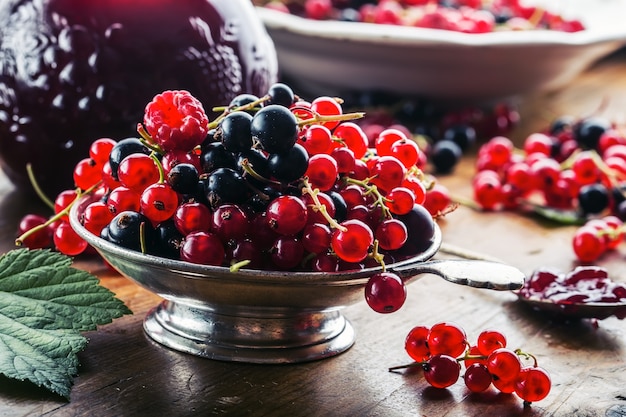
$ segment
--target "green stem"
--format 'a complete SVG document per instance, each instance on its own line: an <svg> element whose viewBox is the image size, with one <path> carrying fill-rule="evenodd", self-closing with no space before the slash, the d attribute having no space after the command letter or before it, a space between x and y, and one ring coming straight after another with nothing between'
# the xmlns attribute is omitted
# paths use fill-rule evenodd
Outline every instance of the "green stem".
<svg viewBox="0 0 626 417"><path fill-rule="evenodd" d="M82 197L92 193L100 186L102 182L100 181L82 193L80 189L77 189L76 195L75 199L62 210L57 213L51 217L45 222L28 230L18 237L16 238L15 243L16 246L22 246L25 240L26 239L33 234L49 226L59 220L65 216L69 215L69 213L74 204Z"/></svg>
<svg viewBox="0 0 626 417"><path fill-rule="evenodd" d="M282 183L275 181L269 179L264 177L255 171L253 166L247 158L243 158L240 164L245 173L258 180L265 183L280 186L282 185Z"/></svg>
<svg viewBox="0 0 626 417"><path fill-rule="evenodd" d="M236 262L231 265L229 270L231 271L229 272L237 272L242 268L247 265L252 261L248 260L244 260L242 261Z"/></svg>
<svg viewBox="0 0 626 417"><path fill-rule="evenodd" d="M313 117L306 119L301 120L297 123L300 127L311 124L318 123L330 122L335 121L342 121L355 120L364 117L365 113L363 112L356 112L352 113L349 113L337 115L322 115L318 113L314 113Z"/></svg>
<svg viewBox="0 0 626 417"><path fill-rule="evenodd" d="M147 252L146 242L145 235L145 222L141 222L139 228L140 226L140 237L139 235L140 241L140 249L142 254L146 254Z"/></svg>
<svg viewBox="0 0 626 417"><path fill-rule="evenodd" d="M159 184L161 184L165 183L165 174L163 166L161 162L158 158L155 152L150 153L150 157L154 162L158 169L159 173Z"/></svg>
<svg viewBox="0 0 626 417"><path fill-rule="evenodd" d="M244 105L232 108L223 106L219 107L214 107L212 110L215 112L220 112L222 113L213 120L213 121L209 123L208 128L211 129L216 128L224 117L226 117L229 113L237 111L243 111L252 110L263 103L270 99L270 95L265 95L265 96Z"/></svg>
<svg viewBox="0 0 626 417"><path fill-rule="evenodd" d="M538 366L538 362L536 356L535 356L532 354L525 352L524 353L521 349L517 349L514 351L518 356L522 356L526 358L527 359L532 359L533 361L533 366L536 367Z"/></svg>
<svg viewBox="0 0 626 417"><path fill-rule="evenodd" d="M307 178L305 178L304 181L303 190L302 188L304 194L309 194L313 201L314 205L314 209L321 213L324 218L328 221L330 227L336 229L343 231L347 231L347 228L339 224L327 211L326 207L320 201L318 195L320 189L313 189Z"/></svg>
<svg viewBox="0 0 626 417"><path fill-rule="evenodd" d="M382 254L378 251L379 247L379 240L375 239L373 244L373 248L372 253L368 255L375 260L380 266L381 264L382 271L385 272L386 270L386 265L384 261L384 255Z"/></svg>
<svg viewBox="0 0 626 417"><path fill-rule="evenodd" d="M370 185L371 178L367 178L364 180L359 180L352 178L345 178L346 183L351 184L357 185L365 190L365 195L373 195L375 199L374 201L374 205L378 205L381 209L383 218L387 218L388 219L392 217L391 211L389 209L384 203L390 201L380 193L376 185Z"/></svg>
<svg viewBox="0 0 626 417"><path fill-rule="evenodd" d="M426 362L412 362L412 363L401 365L395 366L388 368L388 370L389 372L393 372L402 369L404 369L416 367L421 367Z"/></svg>
<svg viewBox="0 0 626 417"><path fill-rule="evenodd" d="M482 211L482 208L473 200L472 199L456 195L452 195L454 196L451 196L451 201L458 204L472 209L478 211Z"/></svg>
<svg viewBox="0 0 626 417"><path fill-rule="evenodd" d="M163 155L165 152L159 145L155 144L153 139L148 132L147 132L142 124L138 123L137 126L137 131L140 137L140 141L149 149L153 152Z"/></svg>
<svg viewBox="0 0 626 417"><path fill-rule="evenodd" d="M36 180L33 169L31 163L27 163L26 168L29 180L33 188L40 199L49 207L53 210L55 209L55 204L48 197L43 191Z"/></svg>

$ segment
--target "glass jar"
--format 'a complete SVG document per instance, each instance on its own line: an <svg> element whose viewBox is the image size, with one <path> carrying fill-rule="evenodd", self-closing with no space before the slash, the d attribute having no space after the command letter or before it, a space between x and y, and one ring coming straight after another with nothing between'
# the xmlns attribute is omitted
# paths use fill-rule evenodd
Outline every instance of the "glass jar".
<svg viewBox="0 0 626 417"><path fill-rule="evenodd" d="M210 118L212 107L226 105L239 93L263 95L277 78L277 61L274 46L249 0L4 0L0 6L0 167L18 188L31 189L26 173L26 165L31 163L35 178L45 192L53 197L62 189L73 188L72 171L75 163L88 155L89 145L98 137L110 137L116 140L136 135L137 123L142 121L144 108L154 95L169 89L187 89L202 102Z"/></svg>

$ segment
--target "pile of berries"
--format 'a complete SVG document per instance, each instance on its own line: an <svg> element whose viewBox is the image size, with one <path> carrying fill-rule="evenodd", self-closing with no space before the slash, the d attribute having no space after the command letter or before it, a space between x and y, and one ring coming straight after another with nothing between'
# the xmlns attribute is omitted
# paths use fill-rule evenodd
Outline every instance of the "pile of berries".
<svg viewBox="0 0 626 417"><path fill-rule="evenodd" d="M409 26L454 31L466 33L486 33L498 30L524 30L543 29L570 32L584 31L584 25L578 20L565 18L557 13L553 13L536 6L525 5L519 0L498 0L494 1L472 0L441 0L437 1L427 0L410 1L388 0L355 1L335 0L255 0L257 5L317 20L335 20Z"/></svg>
<svg viewBox="0 0 626 417"><path fill-rule="evenodd" d="M538 366L536 357L518 349L514 350L507 347L507 338L498 330L485 330L480 333L475 344L470 344L464 330L455 323L441 322L430 326L417 326L410 330L405 340L405 350L415 363L388 368L392 371L417 366L422 368L427 383L436 388L446 388L454 384L461 376L461 361L464 365L465 371L463 377L466 387L472 392L484 392L492 386L502 393L516 393L526 404L542 400L549 394L551 387L551 378L545 370Z"/></svg>
<svg viewBox="0 0 626 417"><path fill-rule="evenodd" d="M544 268L536 270L525 283L523 288L519 290L519 295L523 298L544 300L565 305L570 304L601 303L626 303L626 285L610 280L607 269L597 266L580 266L566 273Z"/></svg>
<svg viewBox="0 0 626 417"><path fill-rule="evenodd" d="M593 216L609 213L614 214L623 219L626 215L626 196L622 193L626 182L626 136L607 119L600 117L573 118L564 116L555 120L545 131L530 134L525 140L522 149L516 149L509 138L502 136L494 137L481 146L478 153L476 172L473 181L474 199L482 209L489 210L509 209L514 210L530 207L550 208L555 212L573 214L577 221Z"/></svg>
<svg viewBox="0 0 626 417"><path fill-rule="evenodd" d="M403 302L396 289L404 290L402 282L395 274L384 271L385 264L419 254L431 244L435 228L433 215L423 206L427 192L434 184L434 178L425 174L419 167L422 152L417 144L398 129L385 129L378 134L372 150L364 132L353 120L364 115L360 113L344 113L339 99L323 96L307 103L296 96L288 85L277 82L263 98L245 94L237 96L212 123L199 101L185 90L167 91L157 95L146 107L143 123L138 125L139 136L118 140L102 138L92 143L89 156L77 163L74 172L75 189L60 192L54 203L56 215L49 219L29 215L21 222L19 242L32 248L49 246L51 235L56 248L67 255L76 255L87 249L87 243L76 235L67 221L68 210L81 195L92 194L91 202L82 207L80 221L92 233L123 247L149 254L201 264L241 268L330 272L359 269L381 264L384 270L367 289L368 299L383 312L395 311Z"/></svg>
<svg viewBox="0 0 626 417"><path fill-rule="evenodd" d="M496 136L509 134L519 121L520 117L513 103L501 102L497 104L452 106L448 104L436 103L426 98L401 99L392 95L365 93L346 98L346 103L364 103L368 106L367 117L357 121L368 137L372 148L379 133L386 128L396 128L404 131L407 136L413 136L420 146L427 160L422 162L432 173L445 175L452 172L464 154L475 149L475 144ZM363 108L357 104L356 108Z"/></svg>
<svg viewBox="0 0 626 417"><path fill-rule="evenodd" d="M594 218L588 220L575 231L572 241L572 248L578 260L584 263L591 263L599 259L605 253L617 249L624 239L625 229L623 220L616 216L611 215Z"/></svg>

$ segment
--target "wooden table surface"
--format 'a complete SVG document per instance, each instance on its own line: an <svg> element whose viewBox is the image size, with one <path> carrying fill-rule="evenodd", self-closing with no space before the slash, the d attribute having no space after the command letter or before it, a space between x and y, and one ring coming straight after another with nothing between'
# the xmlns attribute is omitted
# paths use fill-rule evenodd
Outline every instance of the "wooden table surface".
<svg viewBox="0 0 626 417"><path fill-rule="evenodd" d="M145 313L160 300L126 279L115 274L96 261L77 260L77 265L100 276L104 285L116 292L134 313L86 334L91 342L79 356L81 364L69 402L27 384L0 377L0 416L274 416L432 416L516 416L611 417L626 416L626 323L613 317L597 322L556 320L525 308L512 293L474 289L451 284L435 276L425 275L410 285L407 304L396 314L380 315L369 309L363 302L343 310L356 329L357 339L351 350L330 359L295 365L252 365L202 359L165 348L149 339L141 329ZM553 378L553 389L547 398L526 408L518 397L490 391L480 395L469 393L461 381L446 390L430 389L419 372L402 374L388 372L388 367L410 362L403 348L404 337L414 325L430 325L442 321L454 321L464 328L472 340L485 328L498 328L508 337L509 345L534 353ZM556 227L516 213L479 213L463 207L440 222L445 242L495 256L529 273L539 267L549 266L569 271L576 264L570 243L574 227ZM523 122L512 135L518 142L527 134L542 128L553 117L561 114L586 115L602 108L603 114L621 123L626 116L626 54L620 53L600 62L565 89L556 93L524 97L519 107ZM4 177L0 177L0 252L10 251L18 218L37 204L18 193ZM473 171L473 158L467 156L453 175L440 178L455 194L471 196L469 178ZM626 281L625 247L601 260L615 280Z"/></svg>

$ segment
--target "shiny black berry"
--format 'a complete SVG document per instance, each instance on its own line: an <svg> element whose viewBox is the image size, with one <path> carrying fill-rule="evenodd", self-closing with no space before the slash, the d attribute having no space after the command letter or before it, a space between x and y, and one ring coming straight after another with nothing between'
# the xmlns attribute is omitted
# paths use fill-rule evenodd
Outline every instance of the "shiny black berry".
<svg viewBox="0 0 626 417"><path fill-rule="evenodd" d="M181 163L174 166L167 174L167 181L174 191L180 194L187 195L193 195L196 191L199 178L199 174L195 166L187 163Z"/></svg>
<svg viewBox="0 0 626 417"><path fill-rule="evenodd" d="M430 160L435 169L436 172L440 174L446 174L452 172L462 156L462 151L458 144L451 140L440 140L434 144L431 150Z"/></svg>
<svg viewBox="0 0 626 417"><path fill-rule="evenodd" d="M201 166L203 173L210 173L219 168L226 168L235 169L237 166L237 162L234 154L225 149L225 148L221 142L213 142L204 146L200 158Z"/></svg>
<svg viewBox="0 0 626 417"><path fill-rule="evenodd" d="M408 250L408 253L418 253L426 248L430 246L433 237L435 232L435 225L431 214L421 205L415 204L410 212L404 215L398 216L399 220L403 222L407 228L408 235L407 244L404 245L403 249Z"/></svg>
<svg viewBox="0 0 626 417"><path fill-rule="evenodd" d="M338 191L330 190L325 193L331 198L335 207L335 214L334 218L339 222L346 220L348 212L348 207L346 202L342 195Z"/></svg>
<svg viewBox="0 0 626 417"><path fill-rule="evenodd" d="M610 200L610 195L607 187L601 184L591 184L581 187L578 196L578 204L581 211L584 215L593 214L598 214L605 210L609 206Z"/></svg>
<svg viewBox="0 0 626 417"><path fill-rule="evenodd" d="M219 140L227 151L234 153L242 152L250 148L253 144L250 127L251 125L252 117L249 113L241 111L234 111L236 112L229 113L221 122L216 132L215 139Z"/></svg>
<svg viewBox="0 0 626 417"><path fill-rule="evenodd" d="M247 105L256 101L260 98L255 95L246 93L242 93L233 98L229 104L230 109L231 108L236 108L241 107Z"/></svg>
<svg viewBox="0 0 626 417"><path fill-rule="evenodd" d="M449 127L445 129L442 136L442 140L450 140L457 144L460 148L463 153L473 146L476 141L476 132L474 128L468 125L462 124L458 124Z"/></svg>
<svg viewBox="0 0 626 417"><path fill-rule="evenodd" d="M279 154L287 152L291 149L296 142L299 130L297 120L290 110L283 106L279 105L268 105L257 112L252 119L251 128L251 134L260 144L265 151L272 154Z"/></svg>
<svg viewBox="0 0 626 417"><path fill-rule="evenodd" d="M156 227L155 231L154 244L150 254L171 259L179 259L180 255L180 247L184 238L182 234L176 228L173 220L170 220L163 222Z"/></svg>
<svg viewBox="0 0 626 417"><path fill-rule="evenodd" d="M601 117L588 117L575 124L573 130L574 138L582 149L597 149L600 138L604 132L611 128L611 124L609 120Z"/></svg>
<svg viewBox="0 0 626 417"><path fill-rule="evenodd" d="M227 168L219 168L211 173L206 179L205 186L205 194L210 207L214 209L225 203L240 204L245 202L251 194L247 184L243 177L235 170Z"/></svg>
<svg viewBox="0 0 626 417"><path fill-rule="evenodd" d="M263 187L265 184L265 179L270 179L272 175L267 157L263 152L253 148L251 148L238 154L237 162L238 170L248 181L257 186Z"/></svg>
<svg viewBox="0 0 626 417"><path fill-rule="evenodd" d="M271 154L268 159L268 164L273 177L281 182L288 183L297 180L303 176L308 167L308 154L304 147L298 144L294 144L287 152L280 154Z"/></svg>
<svg viewBox="0 0 626 417"><path fill-rule="evenodd" d="M149 219L142 214L132 211L123 211L115 216L108 226L107 240L122 247L141 252L143 243L147 249L152 247L154 240L154 230Z"/></svg>
<svg viewBox="0 0 626 417"><path fill-rule="evenodd" d="M293 104L295 96L293 90L287 85L283 83L274 83L270 88L268 92L269 99L268 103L271 104L281 105L285 107L289 107Z"/></svg>

